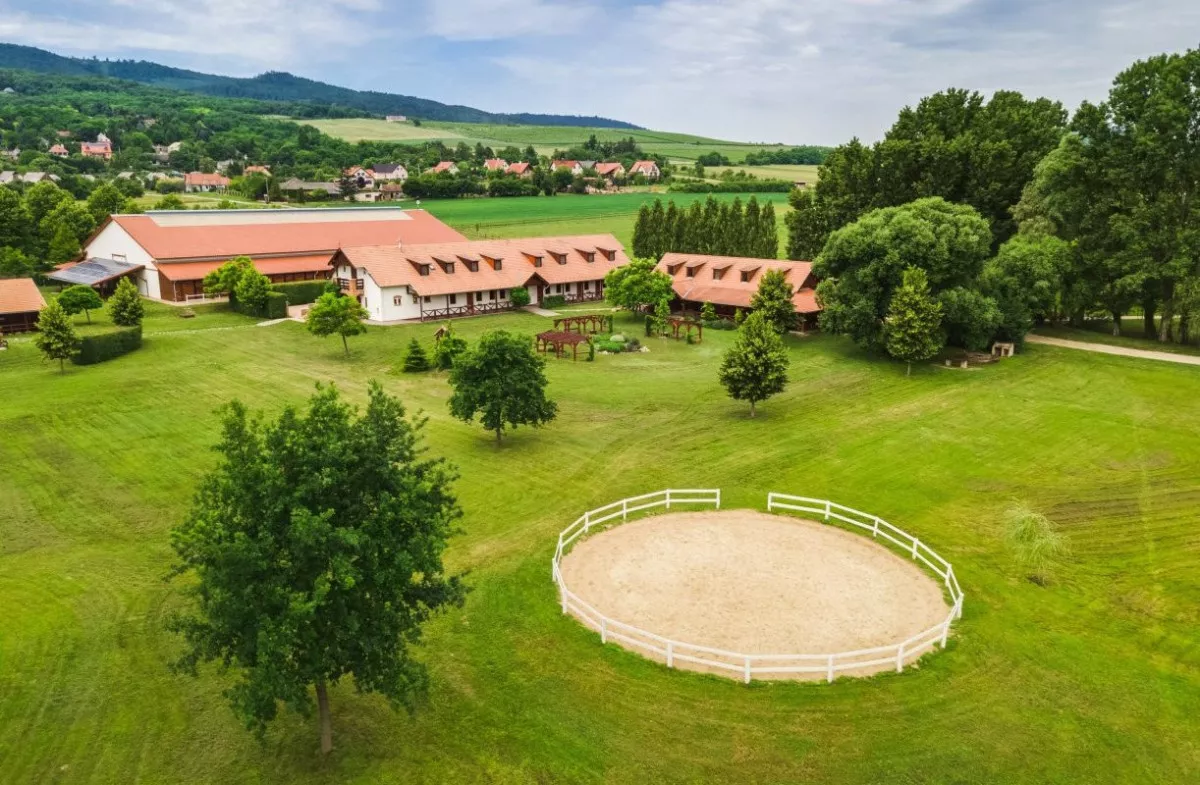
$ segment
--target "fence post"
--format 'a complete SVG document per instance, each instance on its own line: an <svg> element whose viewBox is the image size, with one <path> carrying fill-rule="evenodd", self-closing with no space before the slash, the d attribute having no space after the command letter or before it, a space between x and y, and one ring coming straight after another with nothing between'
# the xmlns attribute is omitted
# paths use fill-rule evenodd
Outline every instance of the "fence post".
<svg viewBox="0 0 1200 785"><path fill-rule="evenodd" d="M830 654L828 657L827 670L827 679L828 683L832 683L834 679L834 655Z"/></svg>
<svg viewBox="0 0 1200 785"><path fill-rule="evenodd" d="M919 541L917 538L913 538L913 542L912 546L911 555L914 560L917 558L919 545Z"/></svg>
<svg viewBox="0 0 1200 785"><path fill-rule="evenodd" d="M903 643L899 645L898 650L896 664L896 670L899 674L903 669L904 649L904 645Z"/></svg>
<svg viewBox="0 0 1200 785"><path fill-rule="evenodd" d="M750 657L746 655L744 662L744 679L746 684L749 684L751 680L751 664Z"/></svg>
<svg viewBox="0 0 1200 785"><path fill-rule="evenodd" d="M668 668L673 668L673 642L668 639L666 646L666 663Z"/></svg>
<svg viewBox="0 0 1200 785"><path fill-rule="evenodd" d="M606 644L607 640L607 618L602 616L601 621L601 634L602 644Z"/></svg>
<svg viewBox="0 0 1200 785"><path fill-rule="evenodd" d="M824 519L827 523L829 521L831 512L831 503L828 499L825 502L825 508Z"/></svg>
<svg viewBox="0 0 1200 785"><path fill-rule="evenodd" d="M665 492L666 508L669 512L671 504L671 490L667 489Z"/></svg>
<svg viewBox="0 0 1200 785"><path fill-rule="evenodd" d="M716 509L719 510L721 505L721 490L716 488Z"/></svg>
<svg viewBox="0 0 1200 785"><path fill-rule="evenodd" d="M623 521L626 521L628 512L627 505L627 499L622 499L622 513Z"/></svg>
<svg viewBox="0 0 1200 785"><path fill-rule="evenodd" d="M943 650L946 647L947 643L948 634L950 626L950 622L948 618L943 626L943 629L941 637L940 645Z"/></svg>
<svg viewBox="0 0 1200 785"><path fill-rule="evenodd" d="M565 616L568 612L567 595L565 587L560 583L560 595L562 608L562 612Z"/></svg>
<svg viewBox="0 0 1200 785"><path fill-rule="evenodd" d="M874 519L873 534L873 538L877 538L879 533L879 529L880 519L876 516Z"/></svg>
<svg viewBox="0 0 1200 785"><path fill-rule="evenodd" d="M585 535L590 529L590 511L586 511L584 516L585 520L585 524L584 529Z"/></svg>
<svg viewBox="0 0 1200 785"><path fill-rule="evenodd" d="M768 512L773 512L774 494L773 492L768 492Z"/></svg>

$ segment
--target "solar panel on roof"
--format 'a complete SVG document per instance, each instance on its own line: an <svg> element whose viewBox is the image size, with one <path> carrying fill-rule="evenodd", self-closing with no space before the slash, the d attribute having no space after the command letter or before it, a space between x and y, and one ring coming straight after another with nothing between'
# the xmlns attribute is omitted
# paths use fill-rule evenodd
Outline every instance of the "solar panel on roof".
<svg viewBox="0 0 1200 785"><path fill-rule="evenodd" d="M71 284L94 285L140 270L145 266L108 259L92 258L79 263L65 269L49 273L46 277L55 281Z"/></svg>

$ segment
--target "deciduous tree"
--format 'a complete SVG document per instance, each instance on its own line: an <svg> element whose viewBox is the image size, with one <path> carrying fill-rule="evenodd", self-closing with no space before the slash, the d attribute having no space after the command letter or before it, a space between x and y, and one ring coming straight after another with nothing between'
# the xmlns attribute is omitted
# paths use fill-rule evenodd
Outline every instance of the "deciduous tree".
<svg viewBox="0 0 1200 785"><path fill-rule="evenodd" d="M56 299L52 299L40 312L38 320L38 332L35 338L35 344L46 359L60 361L60 372L65 370L64 361L72 357L78 351L80 339L67 313Z"/></svg>
<svg viewBox="0 0 1200 785"><path fill-rule="evenodd" d="M553 420L557 413L557 404L546 397L545 360L535 352L529 338L503 331L485 333L475 348L469 350L456 361L450 373L450 383L454 390L448 403L452 415L470 424L478 416L484 428L495 433L497 442L501 441L505 428L515 428L521 425L539 427Z"/></svg>
<svg viewBox="0 0 1200 785"><path fill-rule="evenodd" d="M754 312L743 320L733 345L723 357L719 372L719 380L733 400L749 401L750 406L750 416L755 417L757 403L783 391L787 383L788 355L780 335L761 313Z"/></svg>
<svg viewBox="0 0 1200 785"><path fill-rule="evenodd" d="M349 356L347 337L366 333L366 326L361 322L370 315L355 299L335 293L327 292L319 297L308 312L306 323L308 331L319 338L336 334L342 338L345 354Z"/></svg>
<svg viewBox="0 0 1200 785"><path fill-rule="evenodd" d="M650 258L634 258L630 263L613 269L606 274L604 282L604 294L608 302L630 311L638 311L674 297L671 277L655 269L656 261Z"/></svg>
<svg viewBox="0 0 1200 785"><path fill-rule="evenodd" d="M83 285L73 285L65 289L58 295L57 300L67 314L73 315L83 311L86 315L87 321L90 325L90 310L97 310L103 308L104 303L96 291L89 286Z"/></svg>
<svg viewBox="0 0 1200 785"><path fill-rule="evenodd" d="M454 472L443 460L428 458L421 444L422 421L409 421L400 402L372 382L364 415L342 402L335 387L318 388L304 413L288 406L275 422L265 423L236 401L225 411L218 465L201 483L189 515L172 533L171 543L178 557L177 573L193 576L193 608L171 621L188 646L175 668L194 674L203 662L218 661L238 676L227 694L235 712L249 727L261 733L282 704L308 715L316 697L323 754L333 749L329 689L350 677L358 691L381 693L393 704L413 709L429 688L427 669L409 650L421 640L423 624L436 612L461 604L465 589L459 576L446 575L442 553L461 513L452 489Z"/></svg>

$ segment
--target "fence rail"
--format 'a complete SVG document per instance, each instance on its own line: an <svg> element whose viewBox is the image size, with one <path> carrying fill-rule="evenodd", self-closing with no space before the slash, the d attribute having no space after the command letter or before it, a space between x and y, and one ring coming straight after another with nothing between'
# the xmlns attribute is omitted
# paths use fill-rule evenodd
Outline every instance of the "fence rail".
<svg viewBox="0 0 1200 785"><path fill-rule="evenodd" d="M915 561L919 561L941 578L953 604L949 613L940 623L898 643L852 651L829 653L754 654L729 651L671 639L606 616L570 590L562 577L561 560L570 546L589 533L592 527L620 518L624 523L630 514L661 507L670 510L672 505L703 505L720 509L721 493L719 489L670 489L628 498L586 512L560 533L552 565L552 577L559 590L561 608L598 632L603 643L614 640L663 659L670 669L683 662L737 674L748 684L755 676L802 674L822 674L831 683L840 672L893 667L900 673L905 665L937 647L945 648L953 620L961 618L964 596L950 563L914 536L878 517L828 500L774 493L768 494L767 509L818 514L827 522L836 520L865 531L901 549Z"/></svg>

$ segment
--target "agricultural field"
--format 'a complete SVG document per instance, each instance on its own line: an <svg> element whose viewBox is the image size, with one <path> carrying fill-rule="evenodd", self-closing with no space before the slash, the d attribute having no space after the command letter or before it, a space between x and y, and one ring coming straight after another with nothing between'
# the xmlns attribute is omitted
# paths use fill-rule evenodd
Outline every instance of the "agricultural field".
<svg viewBox="0 0 1200 785"><path fill-rule="evenodd" d="M819 165L775 165L753 166L736 166L706 167L706 175L710 178L718 175L727 170L731 170L735 172L744 172L762 179L772 179L785 180L793 182L802 181L811 186L818 181Z"/></svg>
<svg viewBox="0 0 1200 785"><path fill-rule="evenodd" d="M629 249L638 212L642 204L658 198L665 202L672 201L682 207L708 197L702 194L636 192L619 194L582 196L562 195L552 197L469 199L422 201L420 206L472 239L486 239L575 234L612 233ZM783 219L789 209L785 194L755 194L760 203L772 202L775 206L781 256L785 249L787 237ZM746 202L750 195L715 194L714 198L729 202L738 197ZM403 206L412 207L416 204L408 201Z"/></svg>
<svg viewBox="0 0 1200 785"><path fill-rule="evenodd" d="M165 305L149 309L144 348L117 360L60 374L21 336L0 357L5 400L0 416L0 783L29 783L592 783L811 782L834 783L1186 783L1200 781L1200 579L1198 408L1179 405L1200 395L1195 368L1032 346L1012 360L968 372L927 365L905 371L831 336L789 337L791 386L751 418L716 383L716 366L734 333L706 331L702 345L647 338L651 352L549 363L550 393L560 404L559 419L541 431L518 430L499 448L488 433L449 418L445 376L398 373L410 337L430 341L436 325L369 329L343 358L340 341L315 339L294 322L267 327L213 305L186 321ZM167 533L184 516L199 478L215 462L219 407L235 397L273 416L330 380L361 404L370 378L428 417L427 446L456 463L465 518L447 556L452 569L470 571L467 605L432 622L419 656L431 666L431 699L412 716L343 683L332 691L335 752L320 760L315 719L284 713L260 742L238 723L222 695L232 679L211 667L198 680L167 669L182 647L163 624L183 601L179 584L165 579L173 561ZM952 562L966 595L965 612L947 648L902 674L835 682L754 684L666 669L600 640L560 610L548 570L558 531L588 508L664 487L722 487L725 507L761 507L768 490L825 497L881 515L929 543ZM1026 503L1058 523L1072 550L1045 588L1023 578L1004 542L1003 515L1013 503ZM490 328L535 333L550 323L527 313L461 320L455 329L472 342ZM623 318L617 327L639 335L639 321Z"/></svg>
<svg viewBox="0 0 1200 785"><path fill-rule="evenodd" d="M780 149L787 146L782 144L741 143L686 134L655 131L580 127L424 122L418 127L408 123L389 123L383 120L354 118L350 119L296 119L299 123L311 125L330 135L352 141L369 140L417 142L439 140L451 146L464 142L472 147L477 143L496 148L514 145L523 148L531 143L540 154L550 154L556 149L563 149L585 142L593 133L600 141L633 138L649 153L657 153L682 161L694 161L699 155L710 152L720 152L734 161L742 161L747 152Z"/></svg>

